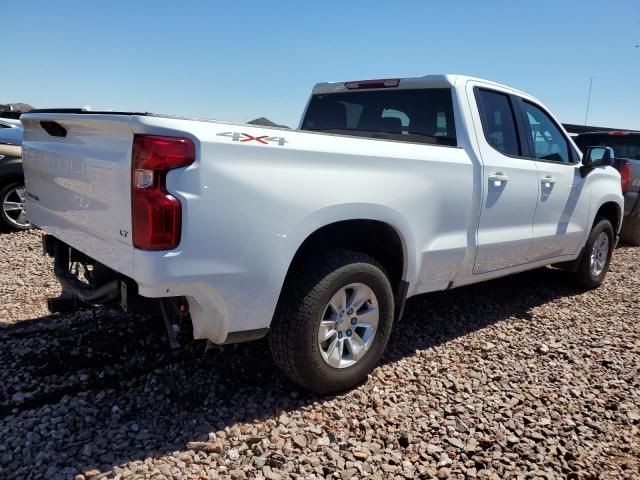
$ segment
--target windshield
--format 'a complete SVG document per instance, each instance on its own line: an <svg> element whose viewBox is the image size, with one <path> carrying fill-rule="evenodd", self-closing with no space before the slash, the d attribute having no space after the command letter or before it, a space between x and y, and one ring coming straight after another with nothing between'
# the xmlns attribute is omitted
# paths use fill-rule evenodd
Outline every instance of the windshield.
<svg viewBox="0 0 640 480"><path fill-rule="evenodd" d="M597 134L599 135L587 134L585 135L579 135L575 138L575 142L582 151L591 146L605 146L614 148L615 158L622 158L640 160L640 134L619 135Z"/></svg>
<svg viewBox="0 0 640 480"><path fill-rule="evenodd" d="M301 130L324 131L348 135L355 135L411 142L426 143L453 146L457 145L451 90L448 88L436 89L354 91L350 92L312 95Z"/></svg>

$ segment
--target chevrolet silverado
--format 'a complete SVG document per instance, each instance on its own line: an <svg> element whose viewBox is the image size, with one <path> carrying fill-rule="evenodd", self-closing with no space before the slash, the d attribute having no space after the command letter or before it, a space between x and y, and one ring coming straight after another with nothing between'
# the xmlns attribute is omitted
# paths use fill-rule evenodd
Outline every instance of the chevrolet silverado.
<svg viewBox="0 0 640 480"><path fill-rule="evenodd" d="M224 345L268 336L274 360L290 379L320 394L341 391L363 381L383 354L393 323L399 320L407 297L452 288L554 264L570 271L585 288L596 288L605 277L621 225L623 202L619 173L612 166L612 151L605 147L587 148L583 155L542 102L518 90L488 81L453 74L418 77L316 84L297 130L137 113L70 110L40 110L21 116L25 131L23 150L28 219L46 232L43 243L64 293L48 303L52 312L94 305L115 305L131 311L150 302L161 309L172 345L182 322L191 322L193 337Z"/></svg>

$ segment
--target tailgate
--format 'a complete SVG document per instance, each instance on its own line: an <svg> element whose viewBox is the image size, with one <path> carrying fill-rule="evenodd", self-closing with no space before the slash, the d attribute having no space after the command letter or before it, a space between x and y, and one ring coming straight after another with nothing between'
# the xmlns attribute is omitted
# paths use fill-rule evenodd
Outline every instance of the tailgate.
<svg viewBox="0 0 640 480"><path fill-rule="evenodd" d="M129 124L130 114L81 114L36 113L23 115L21 119L24 127L23 157L27 200L27 216L32 223L89 256L122 273L131 276L133 271L133 249L131 235L131 154L134 135Z"/></svg>

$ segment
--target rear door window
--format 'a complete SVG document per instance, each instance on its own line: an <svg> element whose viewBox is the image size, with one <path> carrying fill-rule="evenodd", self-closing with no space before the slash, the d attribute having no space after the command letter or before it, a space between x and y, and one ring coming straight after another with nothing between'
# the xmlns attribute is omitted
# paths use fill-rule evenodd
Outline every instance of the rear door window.
<svg viewBox="0 0 640 480"><path fill-rule="evenodd" d="M506 94L484 89L478 89L476 95L483 129L486 140L492 147L505 155L512 156L520 156L522 152L516 125L514 112L510 97Z"/></svg>
<svg viewBox="0 0 640 480"><path fill-rule="evenodd" d="M356 91L314 95L311 100L302 126L303 130L319 131L421 143L427 143L450 146L457 146L451 89L414 89Z"/></svg>

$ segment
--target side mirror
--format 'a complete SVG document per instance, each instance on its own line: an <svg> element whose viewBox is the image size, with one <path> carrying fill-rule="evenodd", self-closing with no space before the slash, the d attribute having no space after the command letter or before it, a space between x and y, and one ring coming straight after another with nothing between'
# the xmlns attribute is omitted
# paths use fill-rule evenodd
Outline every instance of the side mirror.
<svg viewBox="0 0 640 480"><path fill-rule="evenodd" d="M615 157L614 150L610 147L603 147L596 146L592 147L587 147L584 152L582 164L585 166L595 168L593 167L608 166L613 165L613 161Z"/></svg>

